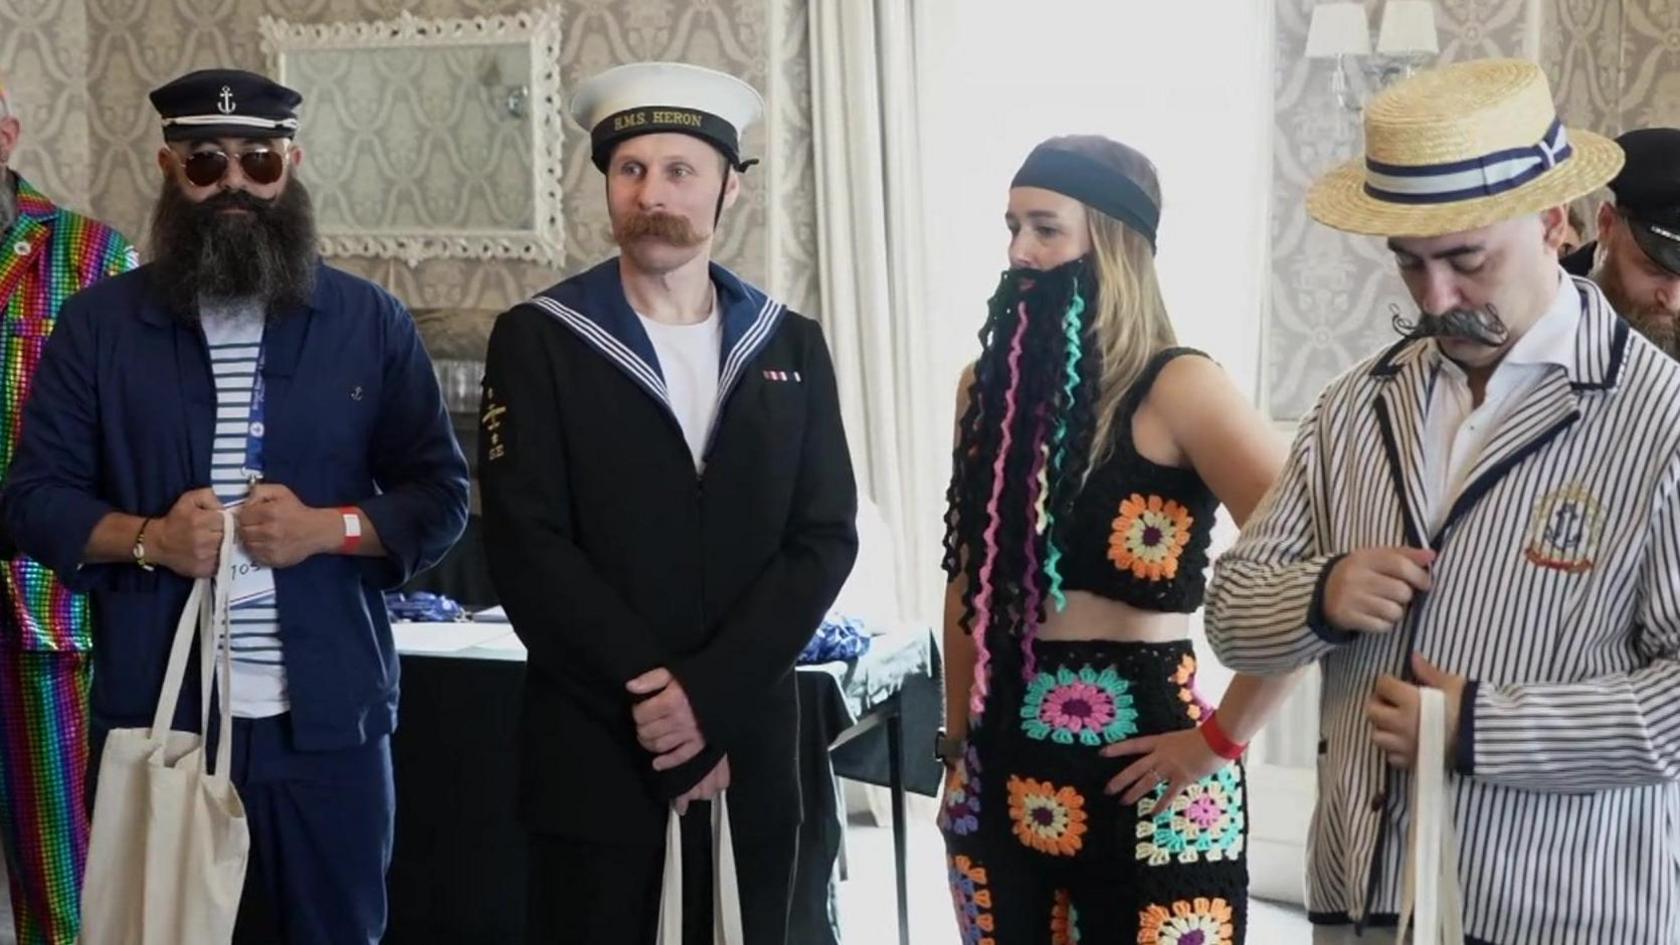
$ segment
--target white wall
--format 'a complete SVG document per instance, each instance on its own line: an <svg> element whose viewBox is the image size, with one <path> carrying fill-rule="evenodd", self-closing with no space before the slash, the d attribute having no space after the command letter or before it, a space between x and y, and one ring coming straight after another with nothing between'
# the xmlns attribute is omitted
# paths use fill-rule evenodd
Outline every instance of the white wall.
<svg viewBox="0 0 1680 945"><path fill-rule="evenodd" d="M915 0L919 5L918 70L921 78L930 293L940 360L931 367L953 390L962 367L976 355L986 302L1007 262L1003 220L1009 180L1032 146L1049 136L1072 133L1105 134L1140 149L1158 165L1164 195L1157 267L1180 342L1206 350L1221 362L1241 389L1257 397L1266 278L1271 108L1271 2L1183 0L1151 4L1088 0ZM1212 698L1222 691L1228 675L1206 658L1202 689ZM1222 547L1232 532L1227 522L1218 536Z"/></svg>
<svg viewBox="0 0 1680 945"><path fill-rule="evenodd" d="M1257 391L1262 302L1265 282L1266 199L1270 183L1270 3L1188 0L1151 4L1086 0L918 0L928 8L928 31L919 44L930 242L928 257L940 323L964 343L947 351L940 368L953 376L973 354L984 303L1006 262L1003 217L1009 180L1030 149L1045 137L1071 133L1102 133L1136 147L1152 158L1160 170L1165 198L1158 264L1167 301L1182 340L1216 355L1245 390Z"/></svg>

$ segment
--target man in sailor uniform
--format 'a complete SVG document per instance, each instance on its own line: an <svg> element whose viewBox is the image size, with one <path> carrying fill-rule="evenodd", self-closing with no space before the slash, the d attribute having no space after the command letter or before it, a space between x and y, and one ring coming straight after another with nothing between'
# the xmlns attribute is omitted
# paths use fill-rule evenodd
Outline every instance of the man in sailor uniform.
<svg viewBox="0 0 1680 945"><path fill-rule="evenodd" d="M592 134L594 164L605 174L609 216L621 254L500 315L489 342L483 398L480 462L487 558L497 592L529 655L521 732L520 814L531 832L528 942L537 943L652 943L660 897L667 809L682 811L686 941L711 943L710 801L727 789L740 896L748 945L784 943L800 807L796 773L794 662L841 586L856 556L855 487L829 355L818 326L710 260L718 225L740 192L740 132L764 110L758 92L734 77L681 63L642 63L612 69L586 84L571 104L572 116Z"/></svg>

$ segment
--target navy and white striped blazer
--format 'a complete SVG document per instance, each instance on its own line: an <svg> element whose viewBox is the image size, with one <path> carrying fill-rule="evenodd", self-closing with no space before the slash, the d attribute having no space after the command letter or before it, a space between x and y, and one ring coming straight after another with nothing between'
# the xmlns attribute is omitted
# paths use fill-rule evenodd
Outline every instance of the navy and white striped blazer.
<svg viewBox="0 0 1680 945"><path fill-rule="evenodd" d="M1439 531L1430 534L1425 517L1424 422L1441 355L1433 342L1400 343L1332 382L1302 424L1285 473L1214 572L1206 628L1218 657L1237 671L1275 675L1322 660L1319 796L1309 840L1308 905L1316 921L1388 923L1398 908L1411 785L1372 744L1363 706L1379 674L1403 675L1412 652L1469 679L1451 777L1469 941L1516 945L1625 941L1680 942L1680 590L1680 366L1629 329L1591 282L1576 279L1583 308L1573 367L1554 366L1536 389L1508 412ZM1437 549L1433 590L1417 598L1394 633L1356 635L1325 626L1320 581L1340 554L1398 544Z"/></svg>

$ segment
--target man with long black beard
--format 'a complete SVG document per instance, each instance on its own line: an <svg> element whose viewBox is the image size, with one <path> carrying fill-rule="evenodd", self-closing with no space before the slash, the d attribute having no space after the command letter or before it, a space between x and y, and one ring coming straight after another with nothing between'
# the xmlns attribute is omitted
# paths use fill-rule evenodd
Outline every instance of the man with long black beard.
<svg viewBox="0 0 1680 945"><path fill-rule="evenodd" d="M1637 330L1672 357L1680 357L1680 233L1680 128L1645 128L1627 132L1616 139L1627 155L1627 164L1608 186L1615 199L1601 205L1597 216L1598 238L1564 260L1563 266L1574 275L1588 276L1597 283L1615 310Z"/></svg>
<svg viewBox="0 0 1680 945"><path fill-rule="evenodd" d="M1680 784L1680 365L1630 329L1591 281L1565 276L1556 261L1568 204L1611 180L1624 161L1615 142L1560 124L1544 74L1530 61L1492 60L1457 64L1414 77L1375 98L1365 112L1366 157L1322 177L1308 194L1308 213L1335 229L1384 237L1419 316L1401 321L1407 337L1331 382L1303 422L1283 476L1215 570L1205 628L1220 659L1237 671L1276 675L1320 662L1324 681L1318 785L1307 889L1316 942L1395 942L1393 926L1428 889L1410 884L1408 828L1416 828L1420 856L1444 852L1423 843L1437 786L1460 852L1422 882L1451 879L1462 891L1462 909L1443 892L1439 902L1468 945L1680 940L1680 849L1671 826ZM1431 725L1430 755L1419 750L1426 701Z"/></svg>
<svg viewBox="0 0 1680 945"><path fill-rule="evenodd" d="M432 368L404 306L375 285L320 263L308 194L293 175L304 154L295 143L297 93L251 73L215 69L189 74L151 93L166 139L158 155L164 186L153 217L151 263L71 299L42 361L2 511L20 546L94 599L94 741L111 728L148 724L160 693L165 658L192 579L214 573L227 509L237 530L232 643L233 779L246 808L253 847L243 906L269 906L241 916L240 942L277 930L290 945L379 941L386 921L384 874L391 854L394 801L388 738L396 723L398 666L381 594L439 559L465 526L467 469L452 434ZM174 727L195 730L199 713L197 686L187 685Z"/></svg>
<svg viewBox="0 0 1680 945"><path fill-rule="evenodd" d="M739 132L763 110L757 91L732 76L678 63L643 63L613 69L583 86L571 113L592 135L594 164L605 174L608 210L622 255L543 292L499 317L489 342L480 466L489 570L515 630L528 647L519 807L531 834L528 943L642 945L654 941L668 807L684 812L685 942L711 944L708 802L728 790L746 945L784 945L800 807L796 767L794 662L842 585L856 555L855 488L830 359L819 328L710 260L719 218L740 196Z"/></svg>

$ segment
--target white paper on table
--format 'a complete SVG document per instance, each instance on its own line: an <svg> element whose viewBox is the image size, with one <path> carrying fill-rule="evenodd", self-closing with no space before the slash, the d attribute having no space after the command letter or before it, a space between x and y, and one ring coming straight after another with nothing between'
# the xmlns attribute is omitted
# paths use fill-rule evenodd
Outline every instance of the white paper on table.
<svg viewBox="0 0 1680 945"><path fill-rule="evenodd" d="M403 622L392 625L393 634L398 652L412 654L431 654L452 653L478 646L503 635L512 635L505 625L479 625L469 622Z"/></svg>
<svg viewBox="0 0 1680 945"><path fill-rule="evenodd" d="M506 624L510 622L503 606L496 606L472 613L471 618L474 622L496 623Z"/></svg>
<svg viewBox="0 0 1680 945"><path fill-rule="evenodd" d="M499 625L504 631L503 635L494 637L487 641L478 644L477 648L480 652L505 654L523 656L527 654L527 648L517 634L510 630L506 630L507 624ZM499 626L492 624L488 626Z"/></svg>

